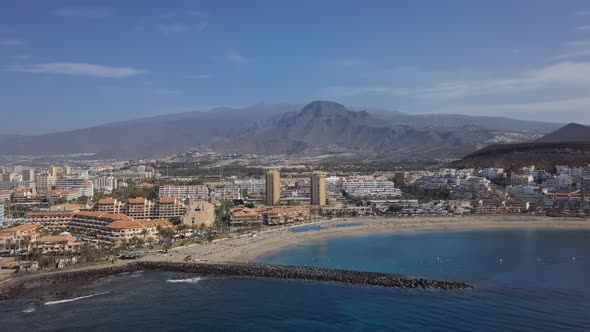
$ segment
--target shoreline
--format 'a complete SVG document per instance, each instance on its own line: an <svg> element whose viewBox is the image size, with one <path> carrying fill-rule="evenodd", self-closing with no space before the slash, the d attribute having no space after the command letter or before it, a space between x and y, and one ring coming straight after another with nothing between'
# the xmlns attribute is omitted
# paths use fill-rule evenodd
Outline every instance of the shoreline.
<svg viewBox="0 0 590 332"><path fill-rule="evenodd" d="M590 220L581 218L561 219L546 217L540 217L524 216L520 217L494 216L464 217L380 218L352 218L345 220L334 220L311 224L323 227L323 229L297 233L291 231L291 227L254 234L246 235L213 243L174 248L167 254L146 256L141 260L158 261L182 261L189 256L193 261L214 262L254 262L274 252L281 251L296 245L335 238L366 235L390 234L399 232L418 231L439 231L513 229L590 229ZM334 225L357 222L363 225L344 227L338 227Z"/></svg>
<svg viewBox="0 0 590 332"><path fill-rule="evenodd" d="M384 235L398 232L488 230L510 229L585 230L590 229L590 220L581 218L560 219L545 217L470 216L466 217L377 218L355 218L325 221L301 225L295 225L238 236L206 244L191 245L172 249L166 254L147 255L136 261L118 261L113 265L107 262L99 264L75 266L68 269L18 275L0 281L0 293L13 289L19 289L14 285L35 284L66 274L83 276L94 275L103 276L128 271L139 263L153 264L182 263L202 265L215 264L231 264L258 263L261 258L276 252L286 250L290 247L335 238L368 235ZM292 227L305 227L308 226L319 226L323 229L297 233L290 231ZM361 223L363 224L343 227L342 224ZM92 281L92 278L82 280Z"/></svg>

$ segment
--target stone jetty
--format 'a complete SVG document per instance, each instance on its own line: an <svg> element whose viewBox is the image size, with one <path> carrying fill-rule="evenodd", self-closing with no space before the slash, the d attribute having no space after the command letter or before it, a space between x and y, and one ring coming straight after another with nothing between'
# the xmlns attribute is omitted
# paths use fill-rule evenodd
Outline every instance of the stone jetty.
<svg viewBox="0 0 590 332"><path fill-rule="evenodd" d="M19 296L28 289L71 281L95 281L113 275L141 270L156 271L162 271L214 276L259 278L314 281L325 282L334 282L350 284L402 288L433 289L450 290L473 289L473 285L462 282L432 280L419 278L408 278L393 274L345 270L303 266L278 265L249 263L221 263L159 262L139 261L117 266L76 271L57 272L45 275L31 276L10 280L1 285L0 294L0 300L10 299Z"/></svg>

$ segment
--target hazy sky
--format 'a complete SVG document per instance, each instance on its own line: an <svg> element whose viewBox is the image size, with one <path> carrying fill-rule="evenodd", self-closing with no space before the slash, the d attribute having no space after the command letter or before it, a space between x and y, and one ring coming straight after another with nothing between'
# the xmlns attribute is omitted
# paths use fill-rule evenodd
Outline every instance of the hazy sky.
<svg viewBox="0 0 590 332"><path fill-rule="evenodd" d="M371 106L411 113L458 113L478 115L498 115L537 120L590 123L590 1L523 0L489 1L300 1L87 1L20 1L2 0L0 8L0 133L35 133L74 128L144 116L210 108L217 105L242 106L263 102L302 104L316 99L334 100L350 106Z"/></svg>

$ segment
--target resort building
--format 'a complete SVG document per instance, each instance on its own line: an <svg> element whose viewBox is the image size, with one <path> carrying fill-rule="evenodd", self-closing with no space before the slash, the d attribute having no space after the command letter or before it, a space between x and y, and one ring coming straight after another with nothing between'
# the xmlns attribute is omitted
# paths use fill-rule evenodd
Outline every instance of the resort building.
<svg viewBox="0 0 590 332"><path fill-rule="evenodd" d="M279 205L281 196L281 181L280 174L278 170L269 170L266 174L266 205L271 206Z"/></svg>
<svg viewBox="0 0 590 332"><path fill-rule="evenodd" d="M311 179L311 205L322 206L326 205L326 172L317 171L313 173Z"/></svg>
<svg viewBox="0 0 590 332"><path fill-rule="evenodd" d="M373 208L369 206L353 206L342 205L338 206L324 206L320 207L320 215L339 216L337 217L346 216L364 216L373 214Z"/></svg>
<svg viewBox="0 0 590 332"><path fill-rule="evenodd" d="M15 248L20 249L29 249L27 244L36 239L38 235L37 233L38 225L30 224L24 224L17 226L1 230L0 231L0 248L5 249Z"/></svg>
<svg viewBox="0 0 590 332"><path fill-rule="evenodd" d="M301 222L310 220L310 210L309 206L290 206L288 207L280 207L266 208L260 211L260 218L262 222L266 225L279 225L296 222Z"/></svg>
<svg viewBox="0 0 590 332"><path fill-rule="evenodd" d="M231 209L231 219L230 223L231 227L235 227L239 228L246 227L259 226L262 222L260 219L260 213L259 215L260 210L256 208L248 208L243 206L239 206Z"/></svg>
<svg viewBox="0 0 590 332"><path fill-rule="evenodd" d="M38 238L33 241L33 246L39 252L43 254L58 254L75 253L79 252L79 248L85 241L78 241L75 237L63 235L59 235L57 236L47 236Z"/></svg>
<svg viewBox="0 0 590 332"><path fill-rule="evenodd" d="M157 218L166 218L179 217L185 215L186 211L186 207L181 201L176 198L172 197L161 197L157 204Z"/></svg>
<svg viewBox="0 0 590 332"><path fill-rule="evenodd" d="M32 212L26 215L26 219L27 223L31 224L35 224L41 227L50 231L63 230L68 228L74 214L74 212Z"/></svg>
<svg viewBox="0 0 590 332"><path fill-rule="evenodd" d="M136 198L128 199L125 209L124 213L128 216L134 219L149 219L156 215L156 208L155 204L151 201L145 198L138 197Z"/></svg>
<svg viewBox="0 0 590 332"><path fill-rule="evenodd" d="M123 239L129 239L135 236L140 237L157 237L157 227L174 227L167 219L149 220L135 220L125 215L121 214L104 213L95 211L80 211L75 213L61 212L37 212L28 214L26 219L37 227L41 227L53 231L61 230L62 231L68 230L74 233L90 238L105 242L117 242Z"/></svg>
<svg viewBox="0 0 590 332"><path fill-rule="evenodd" d="M124 208L124 203L123 203L116 199L114 198L109 197L101 199L96 203L95 208L95 210L99 212L105 213L116 214L122 213Z"/></svg>

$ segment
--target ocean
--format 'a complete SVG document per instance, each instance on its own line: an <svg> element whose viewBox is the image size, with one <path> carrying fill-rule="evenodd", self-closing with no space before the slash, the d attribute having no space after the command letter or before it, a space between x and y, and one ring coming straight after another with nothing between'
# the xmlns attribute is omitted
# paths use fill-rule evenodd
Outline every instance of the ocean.
<svg viewBox="0 0 590 332"><path fill-rule="evenodd" d="M36 291L24 297L0 303L0 331L304 331L589 331L590 324L590 230L483 230L479 231L430 231L356 236L318 241L290 247L261 258L261 263L296 264L405 274L411 276L472 282L476 290L458 291L393 289L313 282L210 277L160 272L138 272L113 276L92 284L80 282L64 284Z"/></svg>

